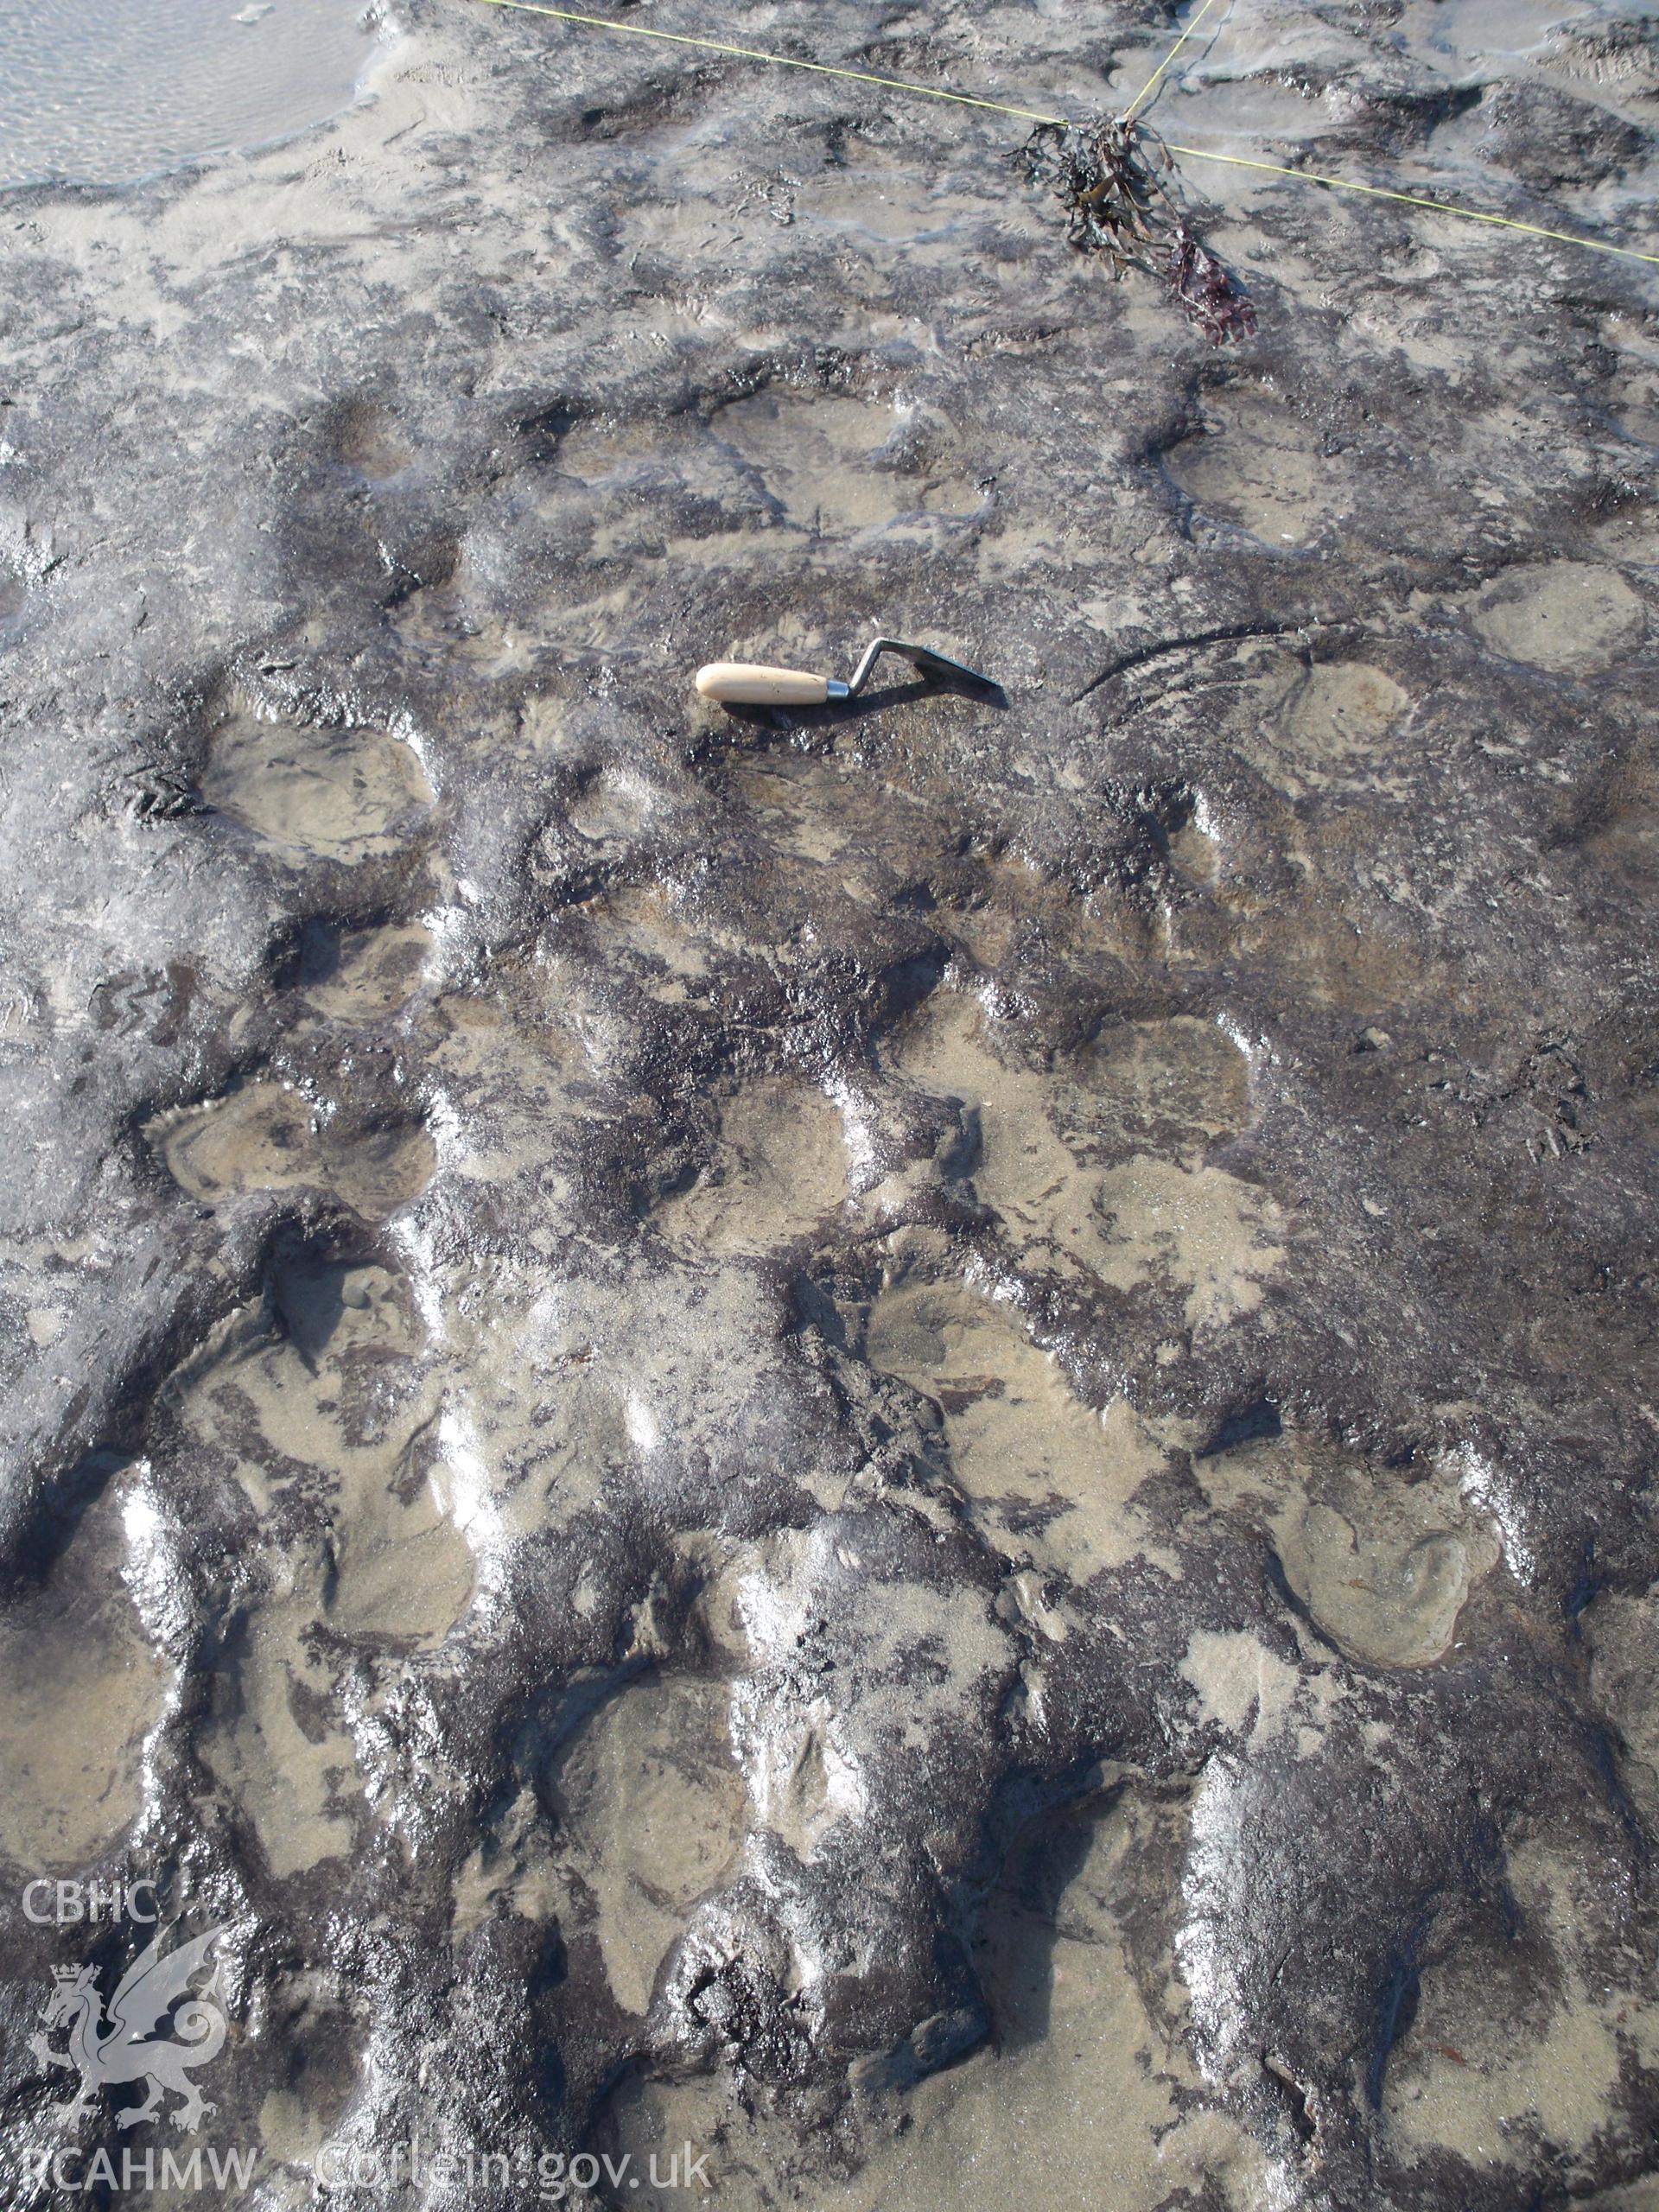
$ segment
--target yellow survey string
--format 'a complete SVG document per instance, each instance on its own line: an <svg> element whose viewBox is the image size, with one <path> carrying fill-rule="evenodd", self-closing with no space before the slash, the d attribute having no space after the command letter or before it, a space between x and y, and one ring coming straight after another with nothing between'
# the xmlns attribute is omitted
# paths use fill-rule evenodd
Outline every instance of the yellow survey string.
<svg viewBox="0 0 1659 2212"><path fill-rule="evenodd" d="M582 14L542 3L540 0L486 0L486 3L622 34L696 48L709 52L873 85L1040 123L1065 125L1067 119L916 82L839 67L683 34Z"/></svg>
<svg viewBox="0 0 1659 2212"><path fill-rule="evenodd" d="M1252 169L1332 188L1402 204L1659 266L1659 256L1578 234L1564 232L1483 210L1264 161L1163 142L1170 152L1185 157Z"/></svg>
<svg viewBox="0 0 1659 2212"><path fill-rule="evenodd" d="M1216 1L1203 0L1203 4L1138 92L1123 111L1118 120L1126 124L1131 120L1136 111L1147 99Z"/></svg>
<svg viewBox="0 0 1659 2212"><path fill-rule="evenodd" d="M573 24L874 86L1042 124L1076 128L1069 119L938 87L680 33L581 13L546 4L543 0L484 0L485 4L542 16ZM1185 157L1259 171L1305 183L1421 208L1439 214L1478 222L1651 265L1659 265L1659 255L1492 213L1484 210L1265 161L1164 142L1170 152ZM1122 116L1128 121L1214 1L1205 0L1205 4Z"/></svg>

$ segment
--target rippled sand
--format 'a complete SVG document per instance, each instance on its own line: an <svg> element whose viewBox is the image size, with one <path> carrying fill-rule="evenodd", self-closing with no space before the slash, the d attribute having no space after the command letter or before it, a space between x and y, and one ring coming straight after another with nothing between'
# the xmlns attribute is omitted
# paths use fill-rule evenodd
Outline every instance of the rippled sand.
<svg viewBox="0 0 1659 2212"><path fill-rule="evenodd" d="M224 149L264 144L299 130L346 105L372 53L376 39L362 0L147 0L131 6L98 5L92 0L0 0L0 187L51 177L103 185L150 175Z"/></svg>

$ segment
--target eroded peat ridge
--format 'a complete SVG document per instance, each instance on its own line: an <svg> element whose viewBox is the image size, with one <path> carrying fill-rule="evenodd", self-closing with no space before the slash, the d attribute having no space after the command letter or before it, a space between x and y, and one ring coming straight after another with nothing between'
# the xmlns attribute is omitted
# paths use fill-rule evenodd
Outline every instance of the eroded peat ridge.
<svg viewBox="0 0 1659 2212"><path fill-rule="evenodd" d="M1 1050L3 2173L20 2204L41 2157L188 2145L45 2056L55 1968L86 1967L106 1997L147 1931L25 1916L27 1882L153 1883L167 1929L219 1931L207 2141L257 2151L260 2206L310 2205L329 2159L410 2140L511 2162L511 2178L342 2183L329 2202L525 2206L537 2160L705 2152L721 2208L1091 2205L1109 2212L1650 2207L1659 2071L1654 1319L1656 331L1643 271L1266 182L1205 210L1205 237L1249 282L1259 334L1215 351L1134 278L1116 289L1070 257L993 117L912 115L870 87L797 82L421 3L360 106L294 145L130 191L10 197L0 397ZM1526 56L1344 7L1271 13L1175 99L1352 164L1469 163L1591 226L1651 173L1654 27L1613 12L1527 22ZM1168 29L1160 10L941 9L876 33L856 9L784 12L836 58L1040 95L1139 81ZM993 671L1007 705L886 679L853 710L728 715L691 698L690 671L716 655L843 669L879 626ZM689 2202L599 2176L589 2202Z"/></svg>

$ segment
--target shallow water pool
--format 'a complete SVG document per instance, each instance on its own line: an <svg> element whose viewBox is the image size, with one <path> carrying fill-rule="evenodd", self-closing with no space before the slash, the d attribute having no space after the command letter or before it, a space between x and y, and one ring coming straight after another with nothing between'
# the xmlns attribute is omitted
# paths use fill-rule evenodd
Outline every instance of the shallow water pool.
<svg viewBox="0 0 1659 2212"><path fill-rule="evenodd" d="M51 179L109 183L134 180L217 151L270 142L324 118L347 104L375 45L376 32L363 0L143 0L116 9L105 0L0 0L0 187Z"/></svg>

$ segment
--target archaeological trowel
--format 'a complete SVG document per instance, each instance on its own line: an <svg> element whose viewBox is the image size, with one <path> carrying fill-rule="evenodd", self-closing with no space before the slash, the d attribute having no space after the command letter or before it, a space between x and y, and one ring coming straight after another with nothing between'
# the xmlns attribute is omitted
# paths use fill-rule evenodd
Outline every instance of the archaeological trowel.
<svg viewBox="0 0 1659 2212"><path fill-rule="evenodd" d="M696 673L695 687L701 696L728 704L769 705L805 707L846 701L862 692L880 655L892 652L908 659L924 681L964 682L988 696L1001 696L1001 687L992 678L928 647L888 637L878 637L868 645L850 680L843 682L810 672L762 664L726 661L706 664Z"/></svg>

